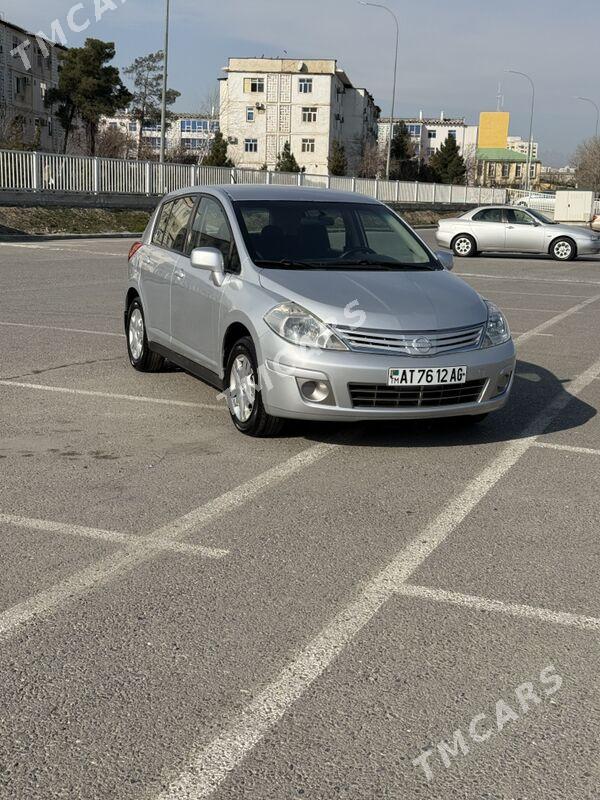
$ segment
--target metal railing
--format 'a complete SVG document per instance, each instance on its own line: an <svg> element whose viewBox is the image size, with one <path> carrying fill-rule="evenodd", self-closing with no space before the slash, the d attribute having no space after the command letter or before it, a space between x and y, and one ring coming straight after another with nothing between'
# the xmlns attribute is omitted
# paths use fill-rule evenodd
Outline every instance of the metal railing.
<svg viewBox="0 0 600 800"><path fill-rule="evenodd" d="M0 150L0 190L16 191L159 196L171 191L191 186L233 184L295 185L361 193L385 202L457 204L475 204L506 203L507 190L459 185L393 181L266 171L178 164L160 164L155 162L19 151Z"/></svg>

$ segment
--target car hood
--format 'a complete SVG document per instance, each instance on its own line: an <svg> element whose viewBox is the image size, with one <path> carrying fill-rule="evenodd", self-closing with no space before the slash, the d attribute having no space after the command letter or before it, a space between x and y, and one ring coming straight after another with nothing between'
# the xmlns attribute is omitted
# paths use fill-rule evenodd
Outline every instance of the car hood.
<svg viewBox="0 0 600 800"><path fill-rule="evenodd" d="M389 271L287 270L262 270L259 281L265 289L302 306L328 324L349 325L364 328L415 331L431 331L480 324L487 320L487 309L479 294L463 281L446 271Z"/></svg>
<svg viewBox="0 0 600 800"><path fill-rule="evenodd" d="M588 238L597 239L598 234L590 229L573 225L559 223L552 225L545 225L547 232L551 233L553 238L559 235L566 235L571 237Z"/></svg>

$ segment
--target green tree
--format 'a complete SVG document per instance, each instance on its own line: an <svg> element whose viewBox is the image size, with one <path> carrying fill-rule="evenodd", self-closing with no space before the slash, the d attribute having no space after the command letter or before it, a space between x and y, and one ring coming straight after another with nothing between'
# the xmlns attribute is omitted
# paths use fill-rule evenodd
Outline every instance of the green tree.
<svg viewBox="0 0 600 800"><path fill-rule="evenodd" d="M164 64L164 55L162 50L136 58L134 62L123 70L124 74L130 79L133 85L133 93L130 108L131 117L138 122L138 135L137 146L139 159L143 144L142 130L145 125L158 123L161 119L163 70ZM173 89L167 89L167 106L172 105L181 94ZM169 111L168 116L173 117Z"/></svg>
<svg viewBox="0 0 600 800"><path fill-rule="evenodd" d="M455 138L449 136L440 148L431 158L429 164L430 168L437 174L439 181L446 184L464 183L466 176L466 166L463 158L461 154Z"/></svg>
<svg viewBox="0 0 600 800"><path fill-rule="evenodd" d="M60 66L58 86L49 90L46 96L46 106L57 105L57 116L65 133L63 151L66 152L69 136L79 119L86 130L90 154L95 156L96 142L101 116L113 116L118 111L124 109L133 97L122 83L118 69L109 65L115 55L114 43L89 38L81 48L72 48L62 53Z"/></svg>
<svg viewBox="0 0 600 800"><path fill-rule="evenodd" d="M285 143L282 151L278 156L275 171L280 172L296 173L300 172L300 168L291 150L291 147L289 141Z"/></svg>
<svg viewBox="0 0 600 800"><path fill-rule="evenodd" d="M227 156L228 145L221 131L217 131L211 143L209 153L203 158L202 163L205 166L232 167L234 166L233 162Z"/></svg>
<svg viewBox="0 0 600 800"><path fill-rule="evenodd" d="M332 149L328 164L330 174L336 176L344 176L347 174L348 164L344 145L338 141L334 141L332 145Z"/></svg>
<svg viewBox="0 0 600 800"><path fill-rule="evenodd" d="M418 176L419 167L418 163L414 161L414 147L408 130L404 122L395 123L395 132L391 144L390 178L393 180L415 180Z"/></svg>

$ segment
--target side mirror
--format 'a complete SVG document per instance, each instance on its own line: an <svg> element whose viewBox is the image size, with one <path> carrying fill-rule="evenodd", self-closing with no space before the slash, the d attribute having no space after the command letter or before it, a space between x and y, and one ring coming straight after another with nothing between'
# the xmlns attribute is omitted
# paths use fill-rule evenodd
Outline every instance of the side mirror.
<svg viewBox="0 0 600 800"><path fill-rule="evenodd" d="M220 250L211 247L195 248L191 253L190 260L192 267L209 271L212 273L213 282L218 286L222 285L225 278L225 266L223 256Z"/></svg>
<svg viewBox="0 0 600 800"><path fill-rule="evenodd" d="M452 252L440 250L435 253L435 255L438 260L447 271L452 271L454 267L454 258Z"/></svg>

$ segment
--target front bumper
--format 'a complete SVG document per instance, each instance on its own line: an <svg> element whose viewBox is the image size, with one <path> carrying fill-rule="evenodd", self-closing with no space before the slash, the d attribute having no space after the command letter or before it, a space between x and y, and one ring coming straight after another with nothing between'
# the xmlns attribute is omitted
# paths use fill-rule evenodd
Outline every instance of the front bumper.
<svg viewBox="0 0 600 800"><path fill-rule="evenodd" d="M579 255L595 255L600 254L600 241L596 241L587 239L583 240L579 239L576 239L577 253Z"/></svg>
<svg viewBox="0 0 600 800"><path fill-rule="evenodd" d="M287 343L270 331L260 339L258 356L262 397L266 411L274 417L322 420L423 419L482 414L498 410L506 404L513 384L516 359L515 347L512 341L496 347L461 352L448 355L427 357L414 357L360 353L348 351L306 350ZM389 368L402 368L457 367L467 365L467 381L485 380L485 384L477 402L429 407L373 408L353 407L348 384L387 384ZM325 404L308 402L301 395L297 379L330 381L333 397ZM502 392L498 393L498 385L507 372L511 373L510 382Z"/></svg>

